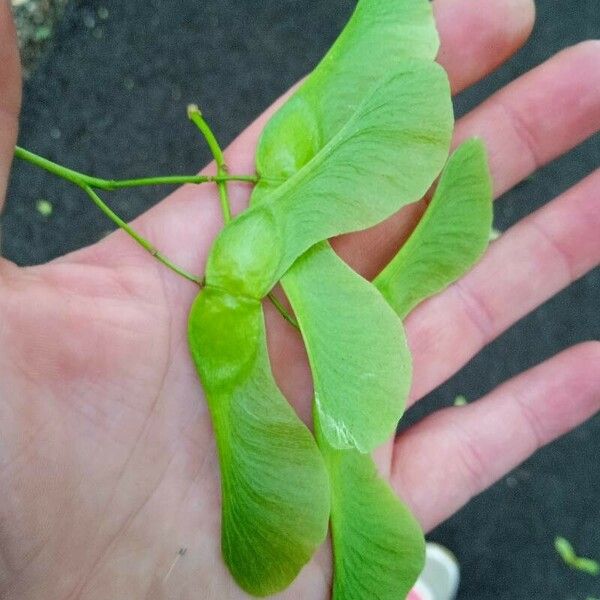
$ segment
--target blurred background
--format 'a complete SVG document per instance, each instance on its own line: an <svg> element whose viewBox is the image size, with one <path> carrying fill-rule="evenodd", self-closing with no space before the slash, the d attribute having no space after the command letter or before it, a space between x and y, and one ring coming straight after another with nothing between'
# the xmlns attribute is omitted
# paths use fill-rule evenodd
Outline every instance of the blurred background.
<svg viewBox="0 0 600 600"><path fill-rule="evenodd" d="M339 32L356 3L352 0L267 0L242 2L233 0L11 0L20 30L22 51L27 73L20 140L21 145L73 168L104 178L194 172L209 161L209 154L184 116L187 103L199 103L223 144L227 144L269 104L315 65ZM600 595L600 578L567 569L555 553L552 542L558 534L570 539L579 554L600 559L600 416L540 452L431 533L430 539L446 544L459 558L463 570L459 600L498 600L529 599L592 600ZM443 387L435 391L408 414L407 424L440 407L452 404L459 394L472 402L508 378L577 342L600 338L600 269L596 269L505 333ZM98 240L113 227L78 190L22 163L14 168L3 225L3 254L20 265L39 263ZM462 115L497 89L571 44L600 36L600 5L597 0L537 0L538 20L531 40L506 66L456 99L457 114ZM501 232L600 166L600 135L517 186L496 205L496 226ZM109 202L126 220L135 217L161 198L166 190L144 189L109 195Z"/></svg>

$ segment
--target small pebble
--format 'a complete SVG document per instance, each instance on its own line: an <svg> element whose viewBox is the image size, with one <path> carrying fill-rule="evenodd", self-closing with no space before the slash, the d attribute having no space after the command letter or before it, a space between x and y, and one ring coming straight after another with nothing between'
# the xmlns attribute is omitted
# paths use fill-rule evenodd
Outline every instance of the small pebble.
<svg viewBox="0 0 600 600"><path fill-rule="evenodd" d="M84 24L88 29L92 29L94 28L96 24L96 20L92 14L86 13L83 18Z"/></svg>
<svg viewBox="0 0 600 600"><path fill-rule="evenodd" d="M171 93L172 100L177 101L181 100L182 96L182 91L180 87L176 86L172 88Z"/></svg>

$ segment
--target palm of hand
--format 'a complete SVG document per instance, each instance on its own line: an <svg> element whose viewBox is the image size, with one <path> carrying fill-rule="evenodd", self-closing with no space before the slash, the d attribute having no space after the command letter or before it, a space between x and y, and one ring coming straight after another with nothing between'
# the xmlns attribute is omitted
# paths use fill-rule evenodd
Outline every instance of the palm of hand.
<svg viewBox="0 0 600 600"><path fill-rule="evenodd" d="M97 245L45 266L22 270L2 263L0 386L0 589L6 588L8 598L198 597L241 598L220 559L219 475L209 416L186 346L186 316L196 288L161 269L118 232ZM478 405L466 407L457 420L455 411L441 411L378 452L379 468L407 500L426 528L434 525L537 447L597 411L597 380L589 377L565 403L564 393L542 408L543 399L553 389L544 374L549 369L560 374L552 385L559 389L567 381L579 379L598 354L597 345L578 347L501 388ZM573 217L567 238L553 239L531 259L547 278L559 255L570 267L550 277L551 283L506 314L483 289L498 264L553 233L535 234L551 218L540 216L534 224L523 225L503 247L501 242L465 281L419 308L406 324L417 364L413 401L443 381L490 338L578 274L596 265L600 252L591 225ZM140 219L138 226L169 255L199 272L219 219L211 190L185 189ZM269 312L271 352L278 381L303 417L308 418L311 394L308 373L299 341L288 325ZM373 274L414 221L418 207L373 232L340 241L337 249L365 274ZM326 551L303 572L287 597L326 598L331 574ZM233 172L250 172L259 121L232 146L228 158ZM500 57L484 57L478 73L460 74L450 41L442 55L457 88L484 74ZM525 36L524 11L519 25L504 33L504 54L509 55ZM461 136L484 128L489 110L466 121ZM509 187L523 172L503 172L496 164L498 188ZM571 203L583 211L590 204L587 184ZM598 93L584 108L588 121L600 113ZM247 189L233 189L239 209L247 201ZM490 140L500 151L517 150L505 139ZM453 40L439 0L440 28ZM522 292L525 271L519 279L505 293ZM591 133L582 126L563 146ZM360 251L375 240L380 247L376 255ZM525 435L506 450L519 426ZM567 147L544 150L545 159ZM569 59L583 61L590 48ZM14 140L6 142L5 162ZM498 20L499 5L488 18ZM481 40L473 42L473 51L480 51ZM496 423L511 419L505 430ZM575 241L583 245L575 256Z"/></svg>
<svg viewBox="0 0 600 600"><path fill-rule="evenodd" d="M234 584L220 558L219 474L210 420L198 379L187 352L186 315L197 288L177 280L152 263L118 232L98 247L82 251L55 263L22 271L5 266L1 311L9 325L3 333L3 345L11 350L3 367L0 391L6 416L2 422L3 457L2 482L6 542L2 555L5 573L16 576L10 590L18 597L37 597L38 593L59 598L80 594L93 598L96 589L112 590L109 597L171 594L193 595L201 584L209 597L246 597ZM319 598L324 597L329 576L326 561L317 562L305 571L290 594ZM135 576L124 563L133 555L144 558ZM307 383L303 382L305 407L309 412L310 396ZM56 570L62 574L49 587L48 577ZM283 327L271 313L275 331Z"/></svg>

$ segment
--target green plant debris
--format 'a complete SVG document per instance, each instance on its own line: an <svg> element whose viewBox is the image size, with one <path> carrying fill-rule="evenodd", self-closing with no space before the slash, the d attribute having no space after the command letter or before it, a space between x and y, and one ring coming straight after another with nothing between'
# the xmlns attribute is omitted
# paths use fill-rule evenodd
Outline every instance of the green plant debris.
<svg viewBox="0 0 600 600"><path fill-rule="evenodd" d="M588 558L578 557L575 552L570 542L566 539L562 537L556 537L554 545L557 552L567 566L575 570L580 571L595 576L600 575L600 563L594 559Z"/></svg>
<svg viewBox="0 0 600 600"><path fill-rule="evenodd" d="M459 407L464 406L468 404L468 402L467 398L463 395L459 395L455 398L454 402L454 406Z"/></svg>
<svg viewBox="0 0 600 600"><path fill-rule="evenodd" d="M493 227L492 226L490 233L489 241L495 241L501 237L502 233L501 231Z"/></svg>
<svg viewBox="0 0 600 600"><path fill-rule="evenodd" d="M36 204L36 209L38 213L42 216L46 218L50 217L53 213L53 205L49 200L39 199Z"/></svg>
<svg viewBox="0 0 600 600"><path fill-rule="evenodd" d="M52 34L52 28L49 26L42 26L35 31L35 40L39 42L45 41L45 40L49 39Z"/></svg>

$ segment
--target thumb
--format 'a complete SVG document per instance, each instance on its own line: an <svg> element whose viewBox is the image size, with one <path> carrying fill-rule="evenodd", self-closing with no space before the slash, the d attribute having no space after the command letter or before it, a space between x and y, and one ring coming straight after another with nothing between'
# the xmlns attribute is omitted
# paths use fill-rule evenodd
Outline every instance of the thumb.
<svg viewBox="0 0 600 600"><path fill-rule="evenodd" d="M10 10L10 1L0 0L0 212L4 203L6 188L16 140L21 98L21 81L20 64L14 25Z"/></svg>

